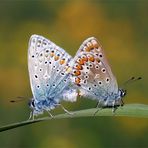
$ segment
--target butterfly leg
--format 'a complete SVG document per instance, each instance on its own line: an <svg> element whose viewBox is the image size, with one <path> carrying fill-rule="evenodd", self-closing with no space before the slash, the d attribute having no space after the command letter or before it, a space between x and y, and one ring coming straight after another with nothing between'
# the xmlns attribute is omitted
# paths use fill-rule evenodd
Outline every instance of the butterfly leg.
<svg viewBox="0 0 148 148"><path fill-rule="evenodd" d="M32 110L30 113L30 115L28 119L29 120L34 120L34 115Z"/></svg>
<svg viewBox="0 0 148 148"><path fill-rule="evenodd" d="M75 113L70 112L66 109L64 107L62 104L58 104L60 107L61 105L61 107L67 114L72 115Z"/></svg>
<svg viewBox="0 0 148 148"><path fill-rule="evenodd" d="M124 106L124 103L122 98L121 97L121 102L120 106Z"/></svg>
<svg viewBox="0 0 148 148"><path fill-rule="evenodd" d="M51 118L54 118L54 116L50 113L51 112L47 110L47 112Z"/></svg>
<svg viewBox="0 0 148 148"><path fill-rule="evenodd" d="M93 115L95 116L98 112L99 111L103 109L98 107L100 107L100 102L98 102L96 106L96 110L97 109L94 113Z"/></svg>
<svg viewBox="0 0 148 148"><path fill-rule="evenodd" d="M99 108L100 106L100 102L98 102L96 106L96 108Z"/></svg>
<svg viewBox="0 0 148 148"><path fill-rule="evenodd" d="M115 114L115 110L116 112L117 108L115 105L113 108L112 106L112 112L114 116Z"/></svg>
<svg viewBox="0 0 148 148"><path fill-rule="evenodd" d="M114 100L112 106L112 112L114 116L115 114L115 112L119 106L118 104L118 106L114 104L117 102Z"/></svg>

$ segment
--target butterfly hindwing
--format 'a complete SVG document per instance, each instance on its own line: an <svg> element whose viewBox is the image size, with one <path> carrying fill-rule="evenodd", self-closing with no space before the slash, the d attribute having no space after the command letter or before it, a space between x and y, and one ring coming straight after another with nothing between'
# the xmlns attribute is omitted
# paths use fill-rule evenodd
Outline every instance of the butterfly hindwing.
<svg viewBox="0 0 148 148"><path fill-rule="evenodd" d="M74 63L73 71L73 75L75 83L76 84L78 85L81 93L81 95L90 97L94 99L102 99L109 95L111 92L116 93L118 90L118 88L116 80L109 66L102 48L100 44L97 40L96 38L92 37L84 41L82 45L80 47L74 59L75 65Z"/></svg>
<svg viewBox="0 0 148 148"><path fill-rule="evenodd" d="M71 56L67 53L61 48L49 40L41 36L37 35L33 35L30 39L28 53L28 61L29 71L31 86L34 98L38 100L43 100L49 98L50 95L52 95L52 98L59 95L68 84L69 82L69 73L68 69L69 69L68 63L71 59ZM63 81L65 83L59 83Z"/></svg>

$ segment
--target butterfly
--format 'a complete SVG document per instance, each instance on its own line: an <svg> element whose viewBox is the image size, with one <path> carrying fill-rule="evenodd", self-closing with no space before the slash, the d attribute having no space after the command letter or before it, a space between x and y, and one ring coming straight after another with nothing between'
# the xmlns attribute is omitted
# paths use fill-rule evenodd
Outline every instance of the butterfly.
<svg viewBox="0 0 148 148"><path fill-rule="evenodd" d="M63 100L69 101L73 102L76 101L77 94L77 90L72 88L71 85L71 69L73 62L72 57L63 49L55 44L51 41L39 35L32 35L29 41L28 54L28 65L29 73L31 88L33 94L33 98L30 100L29 105L31 109L30 117L29 119L33 118L39 114L41 114L45 111L47 111L50 115L51 116L50 110L54 109L57 106L61 106L68 114L69 112L59 103Z"/></svg>
<svg viewBox="0 0 148 148"><path fill-rule="evenodd" d="M79 96L81 96L89 98L97 101L98 102L97 107L106 108L106 107L110 107L114 109L119 106L123 105L123 103L122 98L126 95L126 91L122 89L118 88L117 80L116 79L112 72L104 53L104 50L103 50L101 45L96 38L92 37L90 37L83 42L76 54L74 60L74 64L72 68L73 69L72 74L72 80L74 84L78 86L79 92Z"/></svg>

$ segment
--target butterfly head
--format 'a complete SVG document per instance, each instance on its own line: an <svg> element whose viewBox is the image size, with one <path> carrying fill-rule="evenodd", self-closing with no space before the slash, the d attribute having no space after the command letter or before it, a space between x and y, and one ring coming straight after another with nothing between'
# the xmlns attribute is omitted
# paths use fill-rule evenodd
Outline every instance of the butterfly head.
<svg viewBox="0 0 148 148"><path fill-rule="evenodd" d="M121 89L120 87L119 92L119 94L122 99L126 94L128 92L124 89Z"/></svg>
<svg viewBox="0 0 148 148"><path fill-rule="evenodd" d="M35 109L35 102L34 101L36 100L32 99L28 102L28 104L32 111L33 110Z"/></svg>

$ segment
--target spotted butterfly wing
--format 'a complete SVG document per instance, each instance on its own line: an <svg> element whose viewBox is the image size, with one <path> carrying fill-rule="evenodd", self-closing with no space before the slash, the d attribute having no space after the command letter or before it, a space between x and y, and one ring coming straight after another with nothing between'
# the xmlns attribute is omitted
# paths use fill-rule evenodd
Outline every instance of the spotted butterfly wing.
<svg viewBox="0 0 148 148"><path fill-rule="evenodd" d="M74 99L72 98L67 98L68 92L72 90L69 89L70 79L70 66L72 57L61 48L49 40L41 36L37 35L32 35L29 42L28 55L28 64L29 72L31 87L33 95L33 98L31 102L31 107L33 110L33 114L36 115L42 113L44 110L49 111L54 108L58 105L62 98L69 99Z"/></svg>
<svg viewBox="0 0 148 148"><path fill-rule="evenodd" d="M86 40L83 43L80 47L74 59L75 65L74 63L73 69L73 73L74 83L79 87L80 93L81 96L85 96L90 98L95 99L102 103L103 105L107 104L108 105L112 105L114 101L116 103L119 97L120 99L121 95L121 94L118 88L117 82L115 77L114 76L108 63L101 45L100 44L95 37L91 37Z"/></svg>

